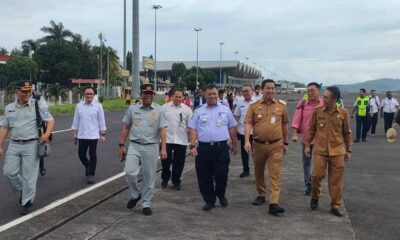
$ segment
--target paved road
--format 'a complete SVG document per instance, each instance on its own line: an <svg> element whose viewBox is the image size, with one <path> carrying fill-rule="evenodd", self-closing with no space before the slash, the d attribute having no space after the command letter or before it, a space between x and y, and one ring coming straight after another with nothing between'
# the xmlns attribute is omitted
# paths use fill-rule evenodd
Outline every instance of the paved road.
<svg viewBox="0 0 400 240"><path fill-rule="evenodd" d="M52 152L50 157L45 159L46 163L47 175L43 177L39 176L37 187L37 192L34 207L37 209L84 188L88 187L84 175L84 169L79 160L77 153L77 146L75 146L71 138L72 134L69 130L68 132L56 133L52 145ZM106 143L98 145L98 161L96 175L96 181L104 180L122 171L122 165L118 159L118 142L119 134L122 124L123 112L106 112L107 129L107 138ZM2 194L0 201L0 225L19 217L19 211L18 198L20 197L12 192L5 177L0 176L0 187ZM69 129L72 122L72 116L55 117L56 125L55 131ZM8 149L5 143L4 149ZM4 160L0 160L2 165Z"/></svg>

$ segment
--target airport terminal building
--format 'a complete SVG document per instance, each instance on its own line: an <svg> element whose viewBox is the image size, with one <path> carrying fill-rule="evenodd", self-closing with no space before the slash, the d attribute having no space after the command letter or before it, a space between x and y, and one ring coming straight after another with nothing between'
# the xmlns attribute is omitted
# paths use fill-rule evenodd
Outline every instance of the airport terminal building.
<svg viewBox="0 0 400 240"><path fill-rule="evenodd" d="M215 82L217 86L228 86L234 88L240 87L245 84L255 85L257 81L261 79L262 75L261 71L253 67L247 65L238 61L199 61L198 64L201 69L212 71L215 73ZM186 67L186 69L191 69L192 67L196 67L196 61L157 61L157 79L158 87L160 91L164 91L170 88L175 84L172 80L172 65L175 63L183 63ZM145 78L145 72L143 68L143 64L140 62L140 73L142 82L148 82L148 79ZM220 68L222 73L222 77L220 79Z"/></svg>

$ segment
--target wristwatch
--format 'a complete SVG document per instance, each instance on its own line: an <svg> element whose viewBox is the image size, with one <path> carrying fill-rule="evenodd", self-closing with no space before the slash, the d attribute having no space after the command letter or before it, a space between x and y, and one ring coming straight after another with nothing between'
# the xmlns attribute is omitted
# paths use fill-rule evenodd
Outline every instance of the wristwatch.
<svg viewBox="0 0 400 240"><path fill-rule="evenodd" d="M119 143L119 147L124 147L126 145L123 143Z"/></svg>
<svg viewBox="0 0 400 240"><path fill-rule="evenodd" d="M290 144L286 142L287 143L282 143L287 146Z"/></svg>
<svg viewBox="0 0 400 240"><path fill-rule="evenodd" d="M347 151L348 153L352 153L352 151Z"/></svg>
<svg viewBox="0 0 400 240"><path fill-rule="evenodd" d="M195 146L197 145L190 144L189 147L190 150L197 147Z"/></svg>

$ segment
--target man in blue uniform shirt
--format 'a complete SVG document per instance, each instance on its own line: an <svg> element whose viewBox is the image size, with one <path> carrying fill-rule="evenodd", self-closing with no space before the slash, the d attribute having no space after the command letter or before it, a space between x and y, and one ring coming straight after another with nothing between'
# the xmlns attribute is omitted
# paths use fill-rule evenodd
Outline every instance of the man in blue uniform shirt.
<svg viewBox="0 0 400 240"><path fill-rule="evenodd" d="M192 119L189 123L190 133L190 148L192 156L196 156L195 162L199 188L204 200L207 203L203 206L203 210L208 211L212 209L215 205L217 196L222 207L228 206L228 201L225 196L225 191L227 183L230 159L229 151L230 147L227 143L229 136L232 142L231 151L235 155L237 151L236 129L237 123L228 107L222 104L218 103L218 91L215 85L209 85L206 91L206 99L207 103L203 105L196 110ZM198 145L196 148L196 140L198 140Z"/></svg>

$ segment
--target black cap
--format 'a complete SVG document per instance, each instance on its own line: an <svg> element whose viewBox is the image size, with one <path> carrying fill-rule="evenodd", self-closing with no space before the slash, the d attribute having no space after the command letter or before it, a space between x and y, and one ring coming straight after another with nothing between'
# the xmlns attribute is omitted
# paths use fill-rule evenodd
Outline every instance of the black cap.
<svg viewBox="0 0 400 240"><path fill-rule="evenodd" d="M16 88L19 89L26 91L27 90L32 90L33 88L32 84L29 81L25 80L21 80L16 83Z"/></svg>
<svg viewBox="0 0 400 240"><path fill-rule="evenodd" d="M154 92L154 86L151 84L142 84L140 88L141 92Z"/></svg>

